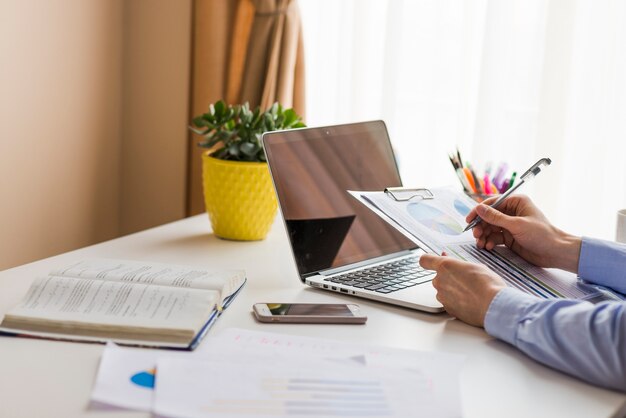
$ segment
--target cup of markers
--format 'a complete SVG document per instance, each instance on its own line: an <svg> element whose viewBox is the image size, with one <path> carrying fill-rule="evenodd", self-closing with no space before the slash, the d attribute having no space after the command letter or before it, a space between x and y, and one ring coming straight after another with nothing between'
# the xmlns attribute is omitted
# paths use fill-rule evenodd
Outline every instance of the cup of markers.
<svg viewBox="0 0 626 418"><path fill-rule="evenodd" d="M485 168L484 172L480 172L467 160L464 165L458 148L456 152L448 155L457 176L466 194L479 203L490 197L499 195L505 192L514 185L517 175L515 171L508 175L509 169L507 162L500 163L495 171L492 171L492 166L489 162Z"/></svg>

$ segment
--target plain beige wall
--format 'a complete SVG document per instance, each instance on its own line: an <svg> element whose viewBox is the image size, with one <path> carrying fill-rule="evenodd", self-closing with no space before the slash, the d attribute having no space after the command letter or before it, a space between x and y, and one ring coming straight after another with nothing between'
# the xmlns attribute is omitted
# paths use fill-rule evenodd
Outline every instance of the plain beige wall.
<svg viewBox="0 0 626 418"><path fill-rule="evenodd" d="M123 62L122 169L120 231L125 234L184 217L186 208L187 148L189 117L189 86L191 43L191 0L126 0L124 7L124 47Z"/></svg>
<svg viewBox="0 0 626 418"><path fill-rule="evenodd" d="M6 268L111 238L121 234L180 218L184 215L189 61L191 1L111 0L1 0L0 5L0 222L0 269Z"/></svg>

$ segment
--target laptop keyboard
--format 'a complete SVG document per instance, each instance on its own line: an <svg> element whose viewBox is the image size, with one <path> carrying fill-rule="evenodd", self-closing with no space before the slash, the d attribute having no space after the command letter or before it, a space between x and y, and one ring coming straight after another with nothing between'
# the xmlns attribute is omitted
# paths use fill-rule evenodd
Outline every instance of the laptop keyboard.
<svg viewBox="0 0 626 418"><path fill-rule="evenodd" d="M412 257L369 268L330 277L324 280L330 282L361 289L370 290L385 294L411 287L432 280L432 271L423 269L418 263L418 257Z"/></svg>

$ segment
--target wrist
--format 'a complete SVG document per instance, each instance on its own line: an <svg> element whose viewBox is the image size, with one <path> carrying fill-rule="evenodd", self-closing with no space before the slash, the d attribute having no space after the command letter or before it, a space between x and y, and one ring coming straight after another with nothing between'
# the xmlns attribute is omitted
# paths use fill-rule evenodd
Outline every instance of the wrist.
<svg viewBox="0 0 626 418"><path fill-rule="evenodd" d="M554 256L554 266L557 268L568 271L573 273L577 273L582 242L582 238L557 230L558 233L555 245Z"/></svg>
<svg viewBox="0 0 626 418"><path fill-rule="evenodd" d="M484 293L484 297L482 303L480 319L480 326L484 327L486 316L493 301L499 292L506 288L506 284L497 282L490 285Z"/></svg>

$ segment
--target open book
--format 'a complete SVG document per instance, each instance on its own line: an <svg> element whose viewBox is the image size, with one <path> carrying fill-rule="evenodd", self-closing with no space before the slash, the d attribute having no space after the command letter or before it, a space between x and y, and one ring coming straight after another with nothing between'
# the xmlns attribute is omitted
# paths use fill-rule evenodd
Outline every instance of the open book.
<svg viewBox="0 0 626 418"><path fill-rule="evenodd" d="M36 279L19 305L7 313L0 324L0 332L50 338L102 342L109 340L124 344L193 349L220 313L229 303L246 281L244 271L231 271L213 272L182 266L121 260L90 260L76 263L66 268L52 271L49 276Z"/></svg>

